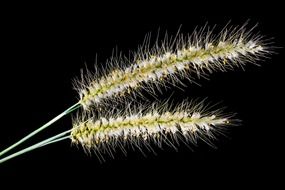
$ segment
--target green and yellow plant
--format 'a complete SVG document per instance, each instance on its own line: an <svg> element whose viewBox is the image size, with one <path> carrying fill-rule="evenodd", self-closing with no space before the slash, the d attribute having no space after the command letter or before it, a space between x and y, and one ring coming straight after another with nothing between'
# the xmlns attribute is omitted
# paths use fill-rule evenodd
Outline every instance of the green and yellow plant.
<svg viewBox="0 0 285 190"><path fill-rule="evenodd" d="M174 143L179 141L194 142L199 138L203 140L214 138L214 131L220 131L226 126L234 124L236 120L230 115L225 115L219 111L205 110L203 102L196 104L184 102L174 108L169 108L172 106L154 104L147 108L143 105L135 109L130 106L119 113L94 114L93 109L106 109L111 102L122 102L131 96L138 94L141 89L151 92L167 84L176 85L182 77L193 81L194 75L204 76L216 71L225 71L244 66L250 63L256 63L271 53L269 42L261 36L253 34L253 28L246 31L246 24L240 27L225 27L219 34L215 35L213 30L205 26L199 30L194 31L191 35L185 36L178 34L171 40L166 38L162 43L157 43L150 49L148 40L133 55L133 59L113 58L107 62L108 70L92 73L88 71L75 81L74 85L79 94L80 100L69 108L44 125L11 146L0 152L1 163L32 150L67 139L71 139L72 143L79 144L86 150L94 149L98 155L105 153L113 154L117 147L126 152L124 148L128 143L141 150L142 146L149 147L152 141L160 147L164 143L175 147ZM45 129L63 117L80 108L83 116L73 120L73 128L8 156L2 156Z"/></svg>

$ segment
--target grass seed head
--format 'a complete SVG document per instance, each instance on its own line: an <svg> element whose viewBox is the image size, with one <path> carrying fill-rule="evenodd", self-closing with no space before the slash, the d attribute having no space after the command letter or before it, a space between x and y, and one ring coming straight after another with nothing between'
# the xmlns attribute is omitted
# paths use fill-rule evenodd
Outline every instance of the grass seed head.
<svg viewBox="0 0 285 190"><path fill-rule="evenodd" d="M176 148L176 146L179 142L196 143L197 139L201 139L210 144L212 139L215 137L216 132L222 132L228 125L232 125L237 122L232 117L232 115L224 115L221 110L212 111L208 109L203 102L198 103L189 103L185 102L173 108L166 105L158 106L158 104L153 104L150 106L140 106L136 108L129 108L117 114L113 112L110 112L102 117L89 117L88 119L82 118L77 118L74 122L71 134L72 143L82 145L85 150L95 150L96 153L107 153L112 154L118 146L124 153L127 146L136 147L140 150L144 147L149 148L154 143L160 147L164 144L170 145L171 147Z"/></svg>
<svg viewBox="0 0 285 190"><path fill-rule="evenodd" d="M223 71L229 70L237 66L242 66L248 63L254 63L267 55L270 51L267 42L259 35L253 35L252 29L246 31L246 25L239 27L227 27L215 36L213 29L208 29L204 27L199 30L194 31L192 35L186 36L179 34L170 41L167 37L162 43L156 42L153 48L149 48L149 41L148 39L130 59L122 58L112 58L107 64L109 68L105 72L97 71L95 75L90 72L82 76L82 80L76 80L75 86L80 95L80 102L86 111L93 105L97 106L113 98L119 99L129 94L136 94L138 89L143 88L152 93L154 88L165 85L168 83L174 84L178 82L180 77L184 77L188 79L192 80L194 75L203 76L216 70Z"/></svg>

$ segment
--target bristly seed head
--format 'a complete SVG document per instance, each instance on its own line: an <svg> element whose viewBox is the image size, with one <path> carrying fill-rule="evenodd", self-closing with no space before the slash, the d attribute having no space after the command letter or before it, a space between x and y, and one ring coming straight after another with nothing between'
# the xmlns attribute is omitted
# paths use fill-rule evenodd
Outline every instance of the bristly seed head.
<svg viewBox="0 0 285 190"><path fill-rule="evenodd" d="M234 120L231 119L231 116L222 115L220 111L205 112L205 108L202 103L199 105L192 105L185 103L179 105L172 111L165 107L159 108L155 105L151 106L151 109L143 111L139 107L139 110L133 110L128 113L115 115L105 117L76 120L71 134L72 143L81 144L85 150L91 150L91 149L100 154L106 152L110 154L118 147L125 152L125 148L130 145L130 146L138 147L140 151L143 146L150 147L152 141L160 147L162 142L163 142L175 148L175 144L179 143L178 139L188 142L194 142L199 138L210 143L209 139L214 138L215 131L219 132L223 130L222 126L234 124Z"/></svg>
<svg viewBox="0 0 285 190"><path fill-rule="evenodd" d="M118 64L123 65L123 62L131 63L120 68L114 69L98 78L91 76L84 78L82 82L77 82L76 87L80 94L80 102L87 111L91 105L97 105L108 100L112 97L122 97L127 93L133 93L136 88L155 84L155 85L167 82L174 83L178 81L178 76L189 78L194 78L189 73L193 72L199 75L203 74L207 71L220 70L224 71L233 68L233 66L240 66L247 62L254 62L265 55L270 52L261 36L255 36L251 34L252 30L246 31L244 26L240 27L224 29L219 35L213 35L212 31L204 32L204 30L196 31L191 35L187 37L180 35L170 42L166 40L159 47L158 43L151 50L146 47L141 47L132 60L112 60L112 64Z"/></svg>

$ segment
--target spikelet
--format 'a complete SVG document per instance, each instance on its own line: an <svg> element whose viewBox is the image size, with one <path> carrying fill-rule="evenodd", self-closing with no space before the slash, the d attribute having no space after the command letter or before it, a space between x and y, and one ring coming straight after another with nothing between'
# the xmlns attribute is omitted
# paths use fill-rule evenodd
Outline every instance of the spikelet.
<svg viewBox="0 0 285 190"><path fill-rule="evenodd" d="M80 95L80 104L87 110L94 104L97 106L105 101L109 101L112 97L122 98L127 92L137 94L136 88L140 87L150 91L161 85L166 84L166 82L173 84L179 82L179 77L184 77L192 80L193 76L191 73L196 73L199 77L216 70L224 71L231 69L235 66L241 66L246 63L253 63L270 52L264 39L258 35L252 35L250 30L246 30L245 25L241 27L230 27L221 31L218 35L214 35L210 29L205 33L206 27L196 31L191 35L186 37L179 33L172 41L167 39L159 45L158 41L153 48L149 48L149 44L147 41L131 59L112 59L109 63L110 71L96 75L88 74L88 76L76 81L75 86Z"/></svg>
<svg viewBox="0 0 285 190"><path fill-rule="evenodd" d="M102 117L90 117L86 120L77 118L74 122L71 137L73 143L76 144L82 145L85 150L93 150L100 155L103 153L109 153L111 156L118 146L125 154L126 152L125 148L130 146L138 148L140 151L144 147L152 150L151 145L154 143L160 147L165 144L175 148L179 141L186 142L186 144L196 143L196 140L200 138L209 144L211 143L210 139L214 138L215 132L221 132L226 125L232 125L237 122L231 117L234 115L226 115L220 112L222 110L210 111L204 104L204 102L196 103L184 102L172 109L171 106L154 104L150 106L140 106L136 108L131 106L120 113L116 114L112 111Z"/></svg>

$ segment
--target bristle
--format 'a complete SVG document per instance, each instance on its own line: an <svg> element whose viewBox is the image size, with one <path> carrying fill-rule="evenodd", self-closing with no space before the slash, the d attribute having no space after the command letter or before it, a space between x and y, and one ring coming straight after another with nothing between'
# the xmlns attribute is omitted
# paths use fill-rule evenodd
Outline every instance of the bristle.
<svg viewBox="0 0 285 190"><path fill-rule="evenodd" d="M262 36L255 36L251 34L252 30L246 31L244 26L240 27L225 29L217 35L213 35L213 31L204 32L204 30L196 31L191 35L185 38L181 33L173 41L166 40L160 45L156 44L153 49L148 49L149 46L141 47L132 60L112 59L112 63L110 72L103 74L99 78L89 75L75 85L80 94L80 102L87 111L91 105L97 105L114 97L122 97L129 93L135 93L137 88L154 89L146 86L150 85L162 85L167 82L174 83L179 81L178 77L185 77L189 79L193 78L192 72L200 76L216 70L225 71L234 68L234 66L240 66L246 63L253 63L270 52ZM115 64L120 65L119 67L114 67Z"/></svg>
<svg viewBox="0 0 285 190"><path fill-rule="evenodd" d="M178 138L184 142L194 142L200 138L207 141L209 143L211 143L209 139L214 138L215 131L221 132L226 125L231 125L235 123L235 120L228 115L222 114L220 110L214 111L207 110L202 101L202 103L197 104L183 103L173 109L171 109L167 106L160 107L155 104L151 105L147 110L142 107L125 109L127 110L123 113L116 114L114 113L109 113L108 116L98 118L94 117L89 118L86 120L82 119L78 119L74 122L73 129L71 133L72 142L76 144L81 144L85 150L94 150L99 153L104 153L114 150L118 147L125 151L126 146L134 146L141 150L142 146L150 147L152 142L156 143L160 148L162 142L175 147L176 142L171 142L171 139L175 139L179 142Z"/></svg>

